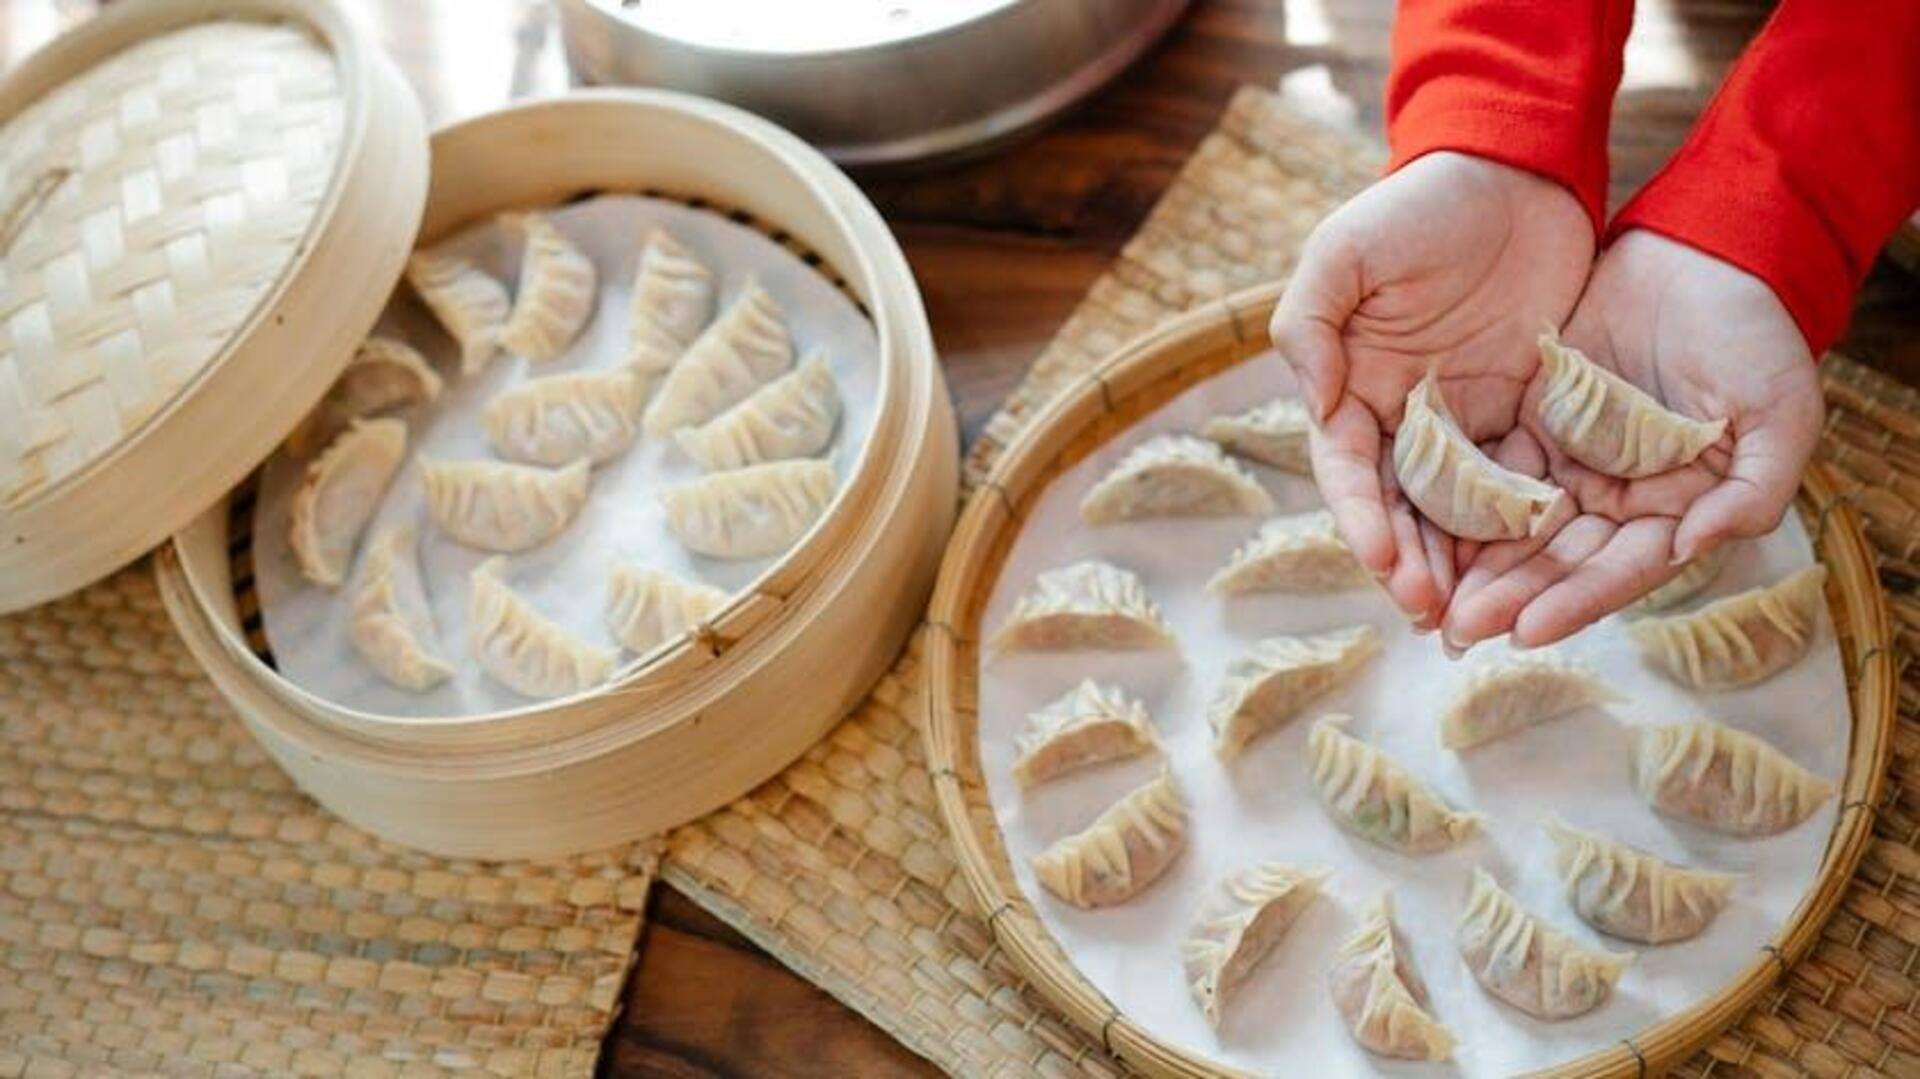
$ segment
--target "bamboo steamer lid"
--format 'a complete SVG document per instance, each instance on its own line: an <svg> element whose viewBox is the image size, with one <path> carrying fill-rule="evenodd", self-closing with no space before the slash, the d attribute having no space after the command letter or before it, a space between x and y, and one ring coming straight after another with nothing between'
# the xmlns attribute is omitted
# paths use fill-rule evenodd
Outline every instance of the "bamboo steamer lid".
<svg viewBox="0 0 1920 1079"><path fill-rule="evenodd" d="M129 0L44 48L0 82L0 614L76 590L139 557L224 495L266 456L327 389L372 325L400 276L424 207L428 145L418 104L388 57L329 0Z"/></svg>

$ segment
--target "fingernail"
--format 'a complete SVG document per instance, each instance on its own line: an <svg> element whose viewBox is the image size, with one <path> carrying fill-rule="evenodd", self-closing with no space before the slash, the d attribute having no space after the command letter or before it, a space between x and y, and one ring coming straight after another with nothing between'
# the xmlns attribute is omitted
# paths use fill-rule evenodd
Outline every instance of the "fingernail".
<svg viewBox="0 0 1920 1079"><path fill-rule="evenodd" d="M1449 660L1457 661L1466 655L1472 644L1460 645L1453 641L1449 635L1442 633L1441 640L1443 651Z"/></svg>

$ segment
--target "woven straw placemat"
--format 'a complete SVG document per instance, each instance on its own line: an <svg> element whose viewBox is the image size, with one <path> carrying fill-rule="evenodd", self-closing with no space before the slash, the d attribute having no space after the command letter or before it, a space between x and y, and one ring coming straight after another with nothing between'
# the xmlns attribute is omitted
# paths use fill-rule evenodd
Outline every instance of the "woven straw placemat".
<svg viewBox="0 0 1920 1079"><path fill-rule="evenodd" d="M658 851L653 843L560 862L494 865L443 859L395 848L332 818L302 795L247 735L171 629L149 572L141 565L52 604L0 619L0 1076L293 1073L374 1077L475 1069L502 1075L587 1076L619 1003Z"/></svg>
<svg viewBox="0 0 1920 1079"><path fill-rule="evenodd" d="M670 835L661 876L936 1064L961 1075L1116 1074L1124 1070L1098 1043L1056 1015L1001 953L952 860L934 802L922 740L917 639L871 697L804 759L744 799ZM1061 385L1158 320L1208 300L1288 273L1311 225L1378 173L1379 150L1290 115L1265 90L1242 89L1115 264L1066 323L969 454L966 480L975 482L1034 411ZM1681 1070L1688 1075L1920 1075L1920 665L1906 664L1887 803L1877 813L1875 836L1840 910L1815 948L1754 1011ZM1823 368L1832 414L1823 455L1839 472L1880 550L1904 659L1920 642L1920 396L1844 359L1830 356Z"/></svg>

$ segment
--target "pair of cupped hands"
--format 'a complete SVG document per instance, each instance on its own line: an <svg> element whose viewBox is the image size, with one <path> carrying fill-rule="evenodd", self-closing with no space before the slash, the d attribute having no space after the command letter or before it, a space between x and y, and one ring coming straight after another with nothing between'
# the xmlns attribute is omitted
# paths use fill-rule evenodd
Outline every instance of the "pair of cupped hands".
<svg viewBox="0 0 1920 1079"><path fill-rule="evenodd" d="M1590 219L1574 196L1557 183L1480 158L1450 152L1425 155L1372 186L1322 223L1310 238L1271 320L1273 342L1293 371L1316 424L1310 442L1315 478L1345 541L1419 630L1438 630L1455 650L1508 633L1516 647L1538 647L1569 636L1676 575L1684 563L1730 540L1767 534L1785 514L1818 436L1824 407L1808 345L1785 307L1762 281L1732 265L1655 233L1631 229L1598 253ZM1396 487L1391 453L1406 396L1431 367L1462 430L1501 465L1559 485L1567 494L1534 536L1484 545L1452 537L1421 516ZM1722 439L1685 467L1633 481L1596 473L1562 454L1540 424L1536 405L1545 384L1536 339L1555 326L1565 342L1685 416L1730 421Z"/></svg>

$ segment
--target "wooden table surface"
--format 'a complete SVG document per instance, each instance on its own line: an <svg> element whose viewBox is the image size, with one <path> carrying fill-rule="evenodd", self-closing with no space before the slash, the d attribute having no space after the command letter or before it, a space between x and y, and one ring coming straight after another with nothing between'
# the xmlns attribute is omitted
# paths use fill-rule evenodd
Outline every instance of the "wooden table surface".
<svg viewBox="0 0 1920 1079"><path fill-rule="evenodd" d="M925 297L950 385L968 437L979 428L1135 228L1239 85L1271 85L1304 110L1377 139L1392 0L1198 0L1157 51L1051 130L980 161L916 175L860 178L902 241ZM933 1069L679 895L662 886L655 894L623 1012L602 1059L607 1074L693 1076L923 1074ZM550 9L538 0L345 0L388 44L437 124L494 108L514 98L560 92L570 81ZM1612 201L1616 205L1664 161L1766 12L1767 5L1746 0L1650 0L1640 3L1614 116ZM1861 294L1843 351L1920 385L1920 281L1882 258ZM95 0L5 0L0 5L0 65L11 65L37 45L95 10Z"/></svg>

